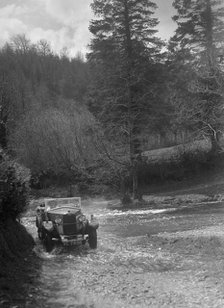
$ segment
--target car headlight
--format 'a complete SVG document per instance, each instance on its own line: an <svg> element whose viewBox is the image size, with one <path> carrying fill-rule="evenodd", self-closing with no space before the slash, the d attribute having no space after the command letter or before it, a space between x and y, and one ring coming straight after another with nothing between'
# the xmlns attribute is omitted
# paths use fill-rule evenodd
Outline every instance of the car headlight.
<svg viewBox="0 0 224 308"><path fill-rule="evenodd" d="M83 215L82 215L78 217L78 221L80 222L84 222L86 219L87 218Z"/></svg>
<svg viewBox="0 0 224 308"><path fill-rule="evenodd" d="M62 219L60 218L56 218L55 221L55 223L59 225L60 224L62 223Z"/></svg>
<svg viewBox="0 0 224 308"><path fill-rule="evenodd" d="M53 228L53 224L52 221L44 221L43 223L43 227L48 230L52 229Z"/></svg>

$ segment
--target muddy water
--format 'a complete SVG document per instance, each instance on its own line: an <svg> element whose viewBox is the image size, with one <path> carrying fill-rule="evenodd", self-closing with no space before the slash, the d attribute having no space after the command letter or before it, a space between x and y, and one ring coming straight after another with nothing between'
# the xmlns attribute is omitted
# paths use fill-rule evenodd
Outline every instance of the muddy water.
<svg viewBox="0 0 224 308"><path fill-rule="evenodd" d="M106 201L84 202L82 211L88 216L93 213L99 221L100 225L98 232L98 248L91 251L87 245L76 248L62 249L58 246L50 253L46 253L36 237L36 231L34 227L34 217L25 218L24 222L37 241L35 251L39 259L39 268L30 290L28 298L24 298L24 302L21 307L57 307L96 308L149 307L159 295L160 290L156 289L154 280L173 270L181 270L180 261L177 256L170 254L158 247L152 246L151 237L160 232L182 230L190 228L190 223L195 224L197 213L203 218L197 222L201 225L208 224L211 219L211 211L199 208L195 214L194 210L186 213L183 210L177 213L174 209L162 210L152 210L146 209L125 211L108 209ZM160 285L163 290L165 307L169 307L169 299L166 295L166 286Z"/></svg>

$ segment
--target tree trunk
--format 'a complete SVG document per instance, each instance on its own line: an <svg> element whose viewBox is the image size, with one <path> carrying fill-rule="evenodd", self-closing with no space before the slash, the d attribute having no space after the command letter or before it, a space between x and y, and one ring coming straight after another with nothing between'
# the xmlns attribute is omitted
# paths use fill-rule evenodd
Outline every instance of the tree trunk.
<svg viewBox="0 0 224 308"><path fill-rule="evenodd" d="M133 199L136 200L142 201L142 193L139 184L139 168L141 164L141 154L137 154L136 153L135 158L132 163L132 185Z"/></svg>
<svg viewBox="0 0 224 308"><path fill-rule="evenodd" d="M216 156L217 155L222 151L222 146L221 148L219 137L220 137L219 135L221 134L214 132L216 131L213 131L210 136L211 146L211 151L212 155Z"/></svg>
<svg viewBox="0 0 224 308"><path fill-rule="evenodd" d="M133 193L133 197L134 201L136 199L138 199L138 192L139 188L138 183L138 178L137 169L135 166L133 169L132 179Z"/></svg>
<svg viewBox="0 0 224 308"><path fill-rule="evenodd" d="M120 186L121 194L122 198L121 196L121 202L124 206L126 205L130 205L132 201L131 200L131 199L128 188L126 184L126 181L124 177L121 177Z"/></svg>

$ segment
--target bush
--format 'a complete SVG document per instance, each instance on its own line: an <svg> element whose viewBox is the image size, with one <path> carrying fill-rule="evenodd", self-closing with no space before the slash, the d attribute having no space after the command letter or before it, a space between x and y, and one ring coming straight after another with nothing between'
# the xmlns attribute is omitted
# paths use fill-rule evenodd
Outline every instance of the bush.
<svg viewBox="0 0 224 308"><path fill-rule="evenodd" d="M13 160L12 160L6 155L0 152L0 178L1 186L0 207L1 221L6 220L9 218L14 219L19 218L22 213L26 211L29 199L29 194L30 190L29 185L30 177L30 173L28 169L22 166Z"/></svg>

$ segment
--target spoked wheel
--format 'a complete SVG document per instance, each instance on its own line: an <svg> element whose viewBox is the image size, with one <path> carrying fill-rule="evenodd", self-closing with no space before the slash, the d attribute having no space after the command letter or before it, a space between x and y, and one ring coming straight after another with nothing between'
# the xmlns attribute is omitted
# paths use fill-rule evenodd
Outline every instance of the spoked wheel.
<svg viewBox="0 0 224 308"><path fill-rule="evenodd" d="M53 248L53 242L52 238L50 234L46 233L44 239L43 238L43 243L45 247L47 252L51 252Z"/></svg>
<svg viewBox="0 0 224 308"><path fill-rule="evenodd" d="M89 245L91 249L96 249L97 247L97 232L95 228L91 228L90 226L89 230L89 234L88 232L89 238Z"/></svg>

